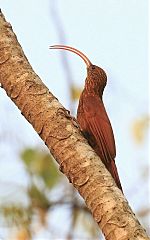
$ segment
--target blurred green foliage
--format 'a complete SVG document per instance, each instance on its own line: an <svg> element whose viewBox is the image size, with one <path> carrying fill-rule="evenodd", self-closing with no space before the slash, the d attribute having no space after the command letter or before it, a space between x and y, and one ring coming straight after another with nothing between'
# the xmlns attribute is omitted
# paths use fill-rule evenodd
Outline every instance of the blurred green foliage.
<svg viewBox="0 0 150 240"><path fill-rule="evenodd" d="M51 188L55 186L55 184L57 184L60 179L61 174L57 171L57 167L53 160L51 155L47 153L33 149L26 149L21 155L21 159L22 159L29 174L30 173L31 175L35 175L41 179L44 183L46 187Z"/></svg>
<svg viewBox="0 0 150 240"><path fill-rule="evenodd" d="M0 208L0 212L6 219L9 225L12 226L12 224L13 224L19 227L20 226L28 227L31 222L32 210L30 207L25 208L25 207L17 205L7 205L9 206L4 206Z"/></svg>
<svg viewBox="0 0 150 240"><path fill-rule="evenodd" d="M50 194L55 188L55 191L60 184L64 185L63 176L60 172L55 162L52 157L48 152L37 149L27 148L20 154L20 158L24 165L27 175L29 179L29 183L27 187L24 192L28 200L28 205L24 206L23 200L12 203L10 198L7 203L0 206L0 214L8 226L14 227L18 229L13 240L27 240L31 239L34 235L33 225L36 217L41 227L46 227L47 223L47 214L50 214L51 209L61 207L68 206L71 213L69 221L71 225L70 230L67 237L73 238L73 235L79 232L79 231L86 232L87 239L91 237L95 239L99 236L98 228L88 210L78 197L75 190L71 187L69 191L65 186L66 193L64 190L63 193L63 197L57 193L57 197L55 201L51 199ZM57 230L57 224L56 227Z"/></svg>

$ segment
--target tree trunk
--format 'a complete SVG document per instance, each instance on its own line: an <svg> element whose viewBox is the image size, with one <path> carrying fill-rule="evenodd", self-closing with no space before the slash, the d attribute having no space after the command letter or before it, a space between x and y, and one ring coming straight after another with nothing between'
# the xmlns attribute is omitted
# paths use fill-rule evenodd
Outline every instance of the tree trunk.
<svg viewBox="0 0 150 240"><path fill-rule="evenodd" d="M5 19L0 11L0 79L1 87L4 88L7 94L20 110L22 114L32 125L35 130L43 140L60 166L60 170L62 171L84 199L88 208L89 208L92 213L95 220L104 234L106 239L111 240L121 240L134 239L136 240L149 239L145 231L138 221L121 192L116 186L116 185L110 174L94 151L89 145L80 132L77 126L70 119L66 117L64 108L43 83L33 70L24 54L22 49L18 42L16 37L12 30L11 25L5 21Z"/></svg>

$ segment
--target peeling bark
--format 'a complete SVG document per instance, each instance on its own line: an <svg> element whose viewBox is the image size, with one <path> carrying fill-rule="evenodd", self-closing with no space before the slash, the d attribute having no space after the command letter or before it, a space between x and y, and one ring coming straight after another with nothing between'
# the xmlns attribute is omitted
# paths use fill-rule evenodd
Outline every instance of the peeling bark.
<svg viewBox="0 0 150 240"><path fill-rule="evenodd" d="M33 70L24 54L20 44L19 44L10 24L6 22L2 13L0 13L0 79L1 87L4 88L7 94L20 110L22 114L32 125L35 130L43 140L60 166L60 170L66 175L69 180L78 191L85 201L87 206L92 213L95 220L104 234L106 239L111 240L144 240L149 239L145 231L138 221L121 192L117 187L110 174L92 148L88 144L81 134L79 130L70 119L65 116L65 109L42 82Z"/></svg>

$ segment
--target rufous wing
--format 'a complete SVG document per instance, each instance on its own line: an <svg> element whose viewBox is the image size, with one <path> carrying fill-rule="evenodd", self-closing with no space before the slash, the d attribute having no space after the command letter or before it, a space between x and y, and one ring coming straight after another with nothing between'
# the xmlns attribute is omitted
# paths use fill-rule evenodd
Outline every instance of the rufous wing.
<svg viewBox="0 0 150 240"><path fill-rule="evenodd" d="M107 168L115 180L118 187L122 190L117 170L114 159L115 159L116 154L116 150L114 137L113 132L110 121L107 114L103 103L99 97L97 96L88 95L84 97L83 102L84 116L86 123L87 129L86 129L89 134L93 137L94 135L95 141L96 143L94 148L97 153L100 157Z"/></svg>

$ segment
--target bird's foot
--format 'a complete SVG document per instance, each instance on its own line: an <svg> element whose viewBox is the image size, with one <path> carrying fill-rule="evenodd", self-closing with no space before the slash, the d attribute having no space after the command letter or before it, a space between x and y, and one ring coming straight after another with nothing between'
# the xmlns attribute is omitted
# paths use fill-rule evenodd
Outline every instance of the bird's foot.
<svg viewBox="0 0 150 240"><path fill-rule="evenodd" d="M60 115L62 115L71 120L71 121L75 127L79 128L78 122L77 122L76 118L70 115L70 111L64 108L60 108L57 110L57 114Z"/></svg>

